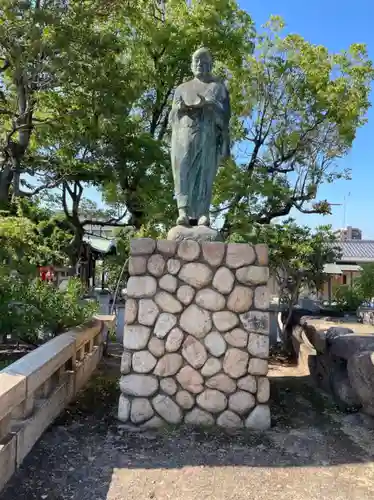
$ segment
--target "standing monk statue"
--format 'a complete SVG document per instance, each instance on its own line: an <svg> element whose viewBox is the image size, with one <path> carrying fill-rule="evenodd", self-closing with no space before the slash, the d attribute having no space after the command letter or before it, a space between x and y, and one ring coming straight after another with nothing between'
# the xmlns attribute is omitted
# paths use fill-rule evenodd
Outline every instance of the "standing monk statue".
<svg viewBox="0 0 374 500"><path fill-rule="evenodd" d="M192 71L194 75L193 79L180 85L175 92L170 118L172 130L171 151L171 158L176 198L179 216L176 224L187 226L193 225L210 226L209 212L212 196L212 190L218 167L222 158L227 157L230 153L229 125L230 115L230 108L229 95L224 83L212 75L212 58L210 52L205 48L201 48L192 55Z"/></svg>

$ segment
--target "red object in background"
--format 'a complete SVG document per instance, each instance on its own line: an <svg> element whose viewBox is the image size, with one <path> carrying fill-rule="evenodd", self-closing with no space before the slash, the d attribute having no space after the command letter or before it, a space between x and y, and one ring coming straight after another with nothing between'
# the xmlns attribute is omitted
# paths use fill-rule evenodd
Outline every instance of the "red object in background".
<svg viewBox="0 0 374 500"><path fill-rule="evenodd" d="M50 269L48 272L47 270L46 277L45 275L47 281L52 281L54 278L54 274Z"/></svg>
<svg viewBox="0 0 374 500"><path fill-rule="evenodd" d="M40 267L39 268L39 275L41 280L44 281L49 281L53 279L54 275L52 266L42 266Z"/></svg>

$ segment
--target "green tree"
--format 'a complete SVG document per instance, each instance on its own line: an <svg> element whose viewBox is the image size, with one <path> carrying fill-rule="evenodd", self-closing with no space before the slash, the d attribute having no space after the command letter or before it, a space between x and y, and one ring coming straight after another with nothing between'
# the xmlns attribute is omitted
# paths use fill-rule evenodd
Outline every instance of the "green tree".
<svg viewBox="0 0 374 500"><path fill-rule="evenodd" d="M1 85L0 106L0 175L0 200L4 206L14 197L29 195L58 185L63 181L99 182L105 174L93 156L92 147L112 120L133 121L129 113L133 100L137 96L136 85L137 77L133 74L131 58L125 58L127 35L131 28L125 25L117 26L98 9L99 1L78 2L74 0L70 2L52 1L18 2L3 0L0 5L2 28L0 35L0 81ZM127 130L130 139L129 127L124 122L122 130ZM22 183L27 187L21 191Z"/></svg>
<svg viewBox="0 0 374 500"><path fill-rule="evenodd" d="M345 156L351 148L357 129L367 122L365 116L369 106L370 84L373 78L373 69L364 44L353 44L345 51L338 53L330 53L325 46L311 44L298 35L282 35L283 21L273 16L262 32L257 34L254 54L248 53L244 64L236 66L229 76L233 118L232 128L236 153L235 158L219 170L213 203L213 214L223 219L223 231L225 235L240 231L248 232L253 223L267 224L276 217L287 216L293 209L306 214L315 213L325 214L330 212L330 201L317 198L321 184L349 178L349 172L337 166L337 160Z"/></svg>
<svg viewBox="0 0 374 500"><path fill-rule="evenodd" d="M42 231L45 230L44 223L37 225L29 219L21 216L15 217L8 217L0 216L0 264L10 270L9 271L13 270L20 274L27 276L32 275L36 275L37 266L63 263L66 257L60 247L62 239L57 238L57 228L55 228L50 238L46 238Z"/></svg>
<svg viewBox="0 0 374 500"><path fill-rule="evenodd" d="M327 277L324 271L325 264L337 262L341 255L341 249L337 237L329 226L321 226L313 230L309 227L299 225L292 219L288 219L282 224L256 225L250 239L256 243L260 242L268 244L269 250L269 257L270 275L275 278L278 287L279 303L284 306L287 313L286 319L283 325L282 340L285 349L288 353L292 353L291 334L288 328L293 308L297 303L303 289L309 292L320 290ZM240 240L239 236L235 236L236 241Z"/></svg>

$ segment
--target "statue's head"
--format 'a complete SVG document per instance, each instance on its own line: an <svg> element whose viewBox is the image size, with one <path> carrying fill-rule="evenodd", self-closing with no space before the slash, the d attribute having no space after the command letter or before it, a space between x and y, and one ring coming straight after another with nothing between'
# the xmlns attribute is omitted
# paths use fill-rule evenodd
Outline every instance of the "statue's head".
<svg viewBox="0 0 374 500"><path fill-rule="evenodd" d="M192 57L192 63L191 68L193 73L195 77L201 77L208 76L211 74L213 63L212 56L207 48L200 48L196 51L195 51Z"/></svg>

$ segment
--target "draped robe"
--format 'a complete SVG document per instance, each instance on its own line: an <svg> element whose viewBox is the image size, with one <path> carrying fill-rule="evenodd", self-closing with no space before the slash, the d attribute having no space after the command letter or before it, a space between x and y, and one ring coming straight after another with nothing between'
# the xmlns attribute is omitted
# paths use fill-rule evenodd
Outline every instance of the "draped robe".
<svg viewBox="0 0 374 500"><path fill-rule="evenodd" d="M229 154L229 135L228 131L230 116L230 106L228 92L224 84L213 77L206 81L202 81L196 78L181 85L176 89L170 119L172 128L171 151L171 159L176 199L178 208L186 210L189 218L197 220L204 215L208 216L212 197L213 184L221 158ZM202 108L187 110L179 109L182 98L186 105L199 103L199 95L203 96L209 103L205 102Z"/></svg>

